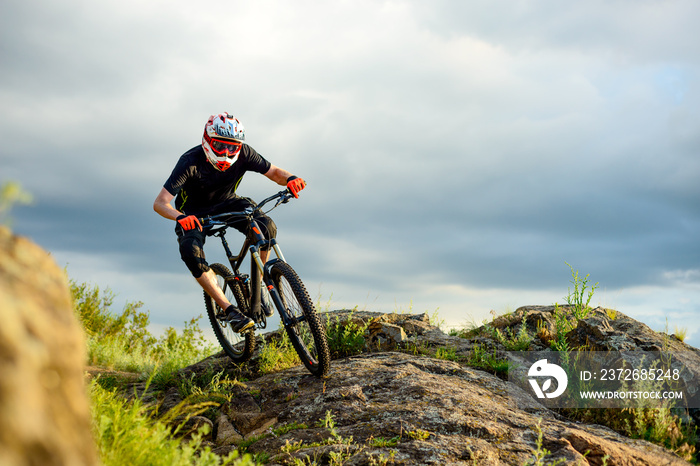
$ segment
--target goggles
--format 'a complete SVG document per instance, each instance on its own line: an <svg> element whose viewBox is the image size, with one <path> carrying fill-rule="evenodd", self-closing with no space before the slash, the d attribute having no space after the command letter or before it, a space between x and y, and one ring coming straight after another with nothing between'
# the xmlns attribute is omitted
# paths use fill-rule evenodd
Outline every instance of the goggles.
<svg viewBox="0 0 700 466"><path fill-rule="evenodd" d="M211 148L217 156L224 156L230 158L232 158L238 154L242 146L241 142L213 138L206 134L205 139L208 143Z"/></svg>

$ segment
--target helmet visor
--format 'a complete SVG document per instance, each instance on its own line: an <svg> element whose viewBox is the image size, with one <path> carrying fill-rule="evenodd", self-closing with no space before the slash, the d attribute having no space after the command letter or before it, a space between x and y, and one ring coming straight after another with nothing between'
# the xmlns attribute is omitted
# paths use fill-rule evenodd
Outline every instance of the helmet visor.
<svg viewBox="0 0 700 466"><path fill-rule="evenodd" d="M224 157L233 158L238 154L242 147L242 143L235 141L212 138L207 135L205 137L211 148L216 155L220 157Z"/></svg>

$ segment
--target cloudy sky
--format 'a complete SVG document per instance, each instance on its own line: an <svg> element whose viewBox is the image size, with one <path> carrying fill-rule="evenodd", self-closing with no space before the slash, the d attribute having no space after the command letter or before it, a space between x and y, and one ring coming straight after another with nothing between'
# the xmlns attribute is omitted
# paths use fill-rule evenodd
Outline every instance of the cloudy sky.
<svg viewBox="0 0 700 466"><path fill-rule="evenodd" d="M200 291L179 258L172 223L152 212L152 202L180 155L199 142L209 114L230 111L245 123L248 142L269 160L309 181L299 200L273 211L284 253L324 306L439 313L448 325L464 325L523 305L562 303L571 285L569 264L600 285L592 302L629 314L657 330L687 327L689 342L700 347L700 44L697 33L700 3L693 1L336 1L145 1L7 0L0 5L0 181L15 180L35 196L34 206L15 208L13 228L47 248L74 279L111 287L119 302L143 301L155 327L176 326L204 310ZM259 200L278 189L261 175L249 174L238 191ZM217 244L206 243L210 261L221 260Z"/></svg>

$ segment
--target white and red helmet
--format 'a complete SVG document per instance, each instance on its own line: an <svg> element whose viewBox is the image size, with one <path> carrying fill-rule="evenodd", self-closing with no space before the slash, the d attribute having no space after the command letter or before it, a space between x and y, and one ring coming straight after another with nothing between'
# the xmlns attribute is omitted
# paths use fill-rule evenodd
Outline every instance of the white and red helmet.
<svg viewBox="0 0 700 466"><path fill-rule="evenodd" d="M245 138L245 131L241 122L231 115L227 113L216 115L212 115L208 120L205 126L202 142L202 146L208 159L217 170L224 171L228 169L238 158L243 143Z"/></svg>

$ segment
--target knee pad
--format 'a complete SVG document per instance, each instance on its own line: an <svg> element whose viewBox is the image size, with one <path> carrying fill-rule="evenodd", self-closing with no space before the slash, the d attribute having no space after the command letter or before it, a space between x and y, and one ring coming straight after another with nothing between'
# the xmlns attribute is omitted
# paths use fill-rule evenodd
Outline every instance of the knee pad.
<svg viewBox="0 0 700 466"><path fill-rule="evenodd" d="M179 244L181 257L192 274L195 278L199 278L204 273L208 271L209 267L206 261L202 243L197 238L184 236L186 237L181 238Z"/></svg>

